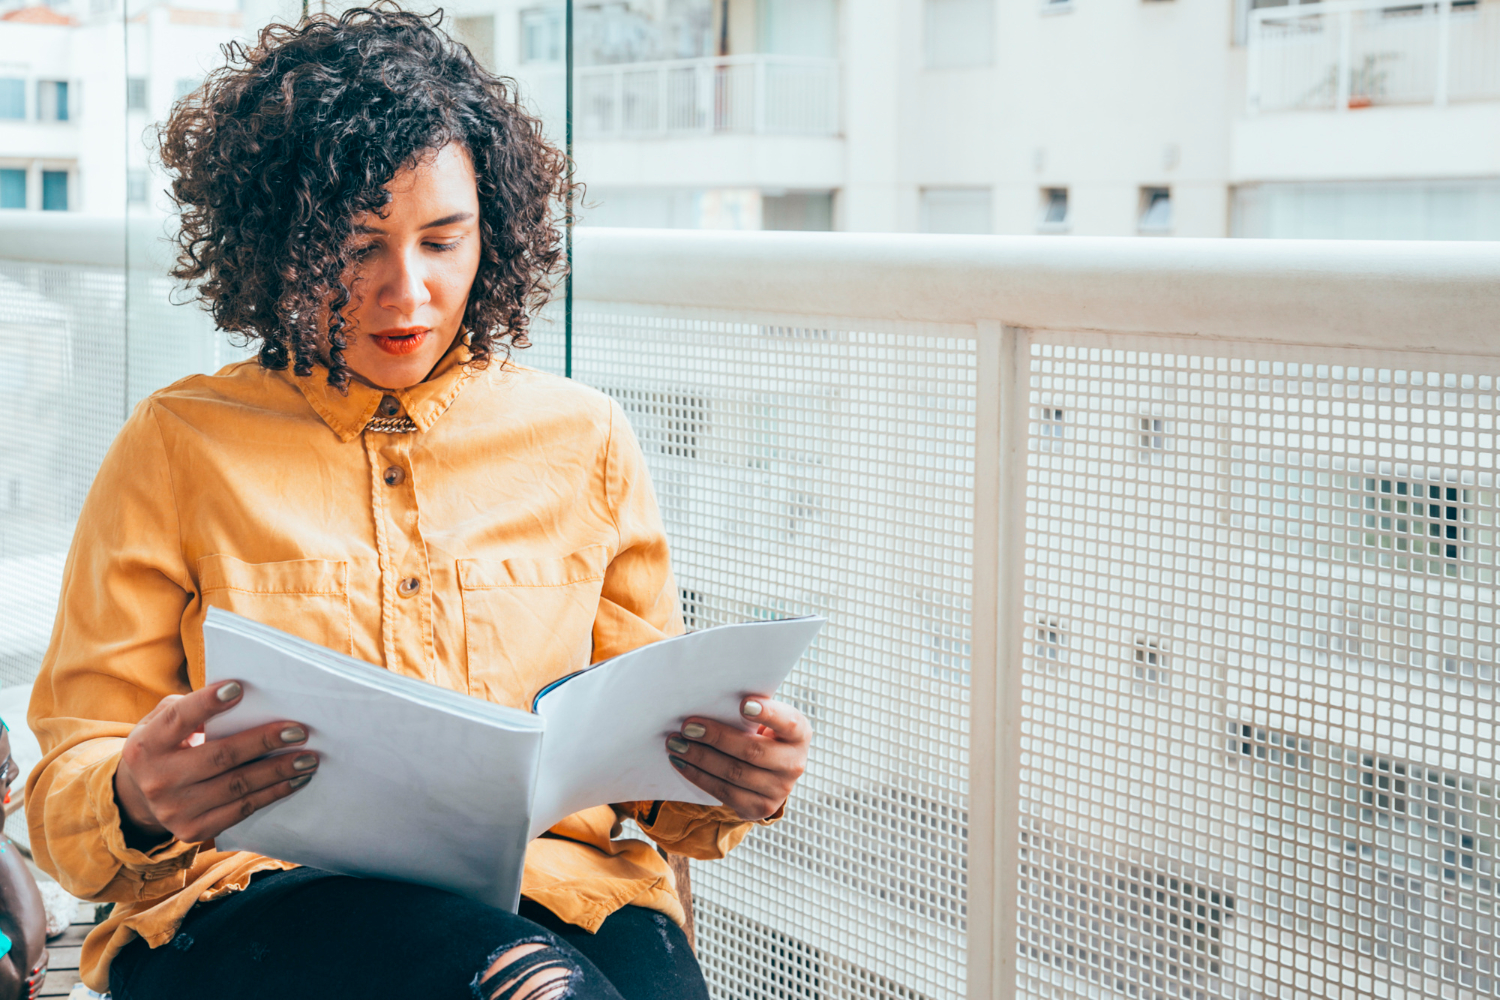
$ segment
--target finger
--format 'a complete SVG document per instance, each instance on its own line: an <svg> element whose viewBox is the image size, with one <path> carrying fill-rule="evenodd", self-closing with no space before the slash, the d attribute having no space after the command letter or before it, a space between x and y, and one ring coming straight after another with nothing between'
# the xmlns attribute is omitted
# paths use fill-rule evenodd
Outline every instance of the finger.
<svg viewBox="0 0 1500 1000"><path fill-rule="evenodd" d="M672 758L688 763L700 770L720 779L729 785L769 798L785 798L795 780L779 772L761 768L708 746L674 737L668 740L667 749Z"/></svg>
<svg viewBox="0 0 1500 1000"><path fill-rule="evenodd" d="M780 741L791 743L806 743L810 738L810 727L804 714L785 704L768 698L750 697L741 701L741 714L746 721L759 724L771 730Z"/></svg>
<svg viewBox="0 0 1500 1000"><path fill-rule="evenodd" d="M186 695L168 695L143 721L142 739L152 750L165 751L176 747L202 727L208 719L235 706L243 693L242 686L236 681L225 681L198 690Z"/></svg>
<svg viewBox="0 0 1500 1000"><path fill-rule="evenodd" d="M779 773L794 770L799 777L806 758L806 745L783 742L769 734L753 733L709 720L695 720L685 723L679 736L689 741L704 744L758 768Z"/></svg>
<svg viewBox="0 0 1500 1000"><path fill-rule="evenodd" d="M183 770L180 774L184 783L200 782L228 772L248 762L279 750L300 745L308 739L306 729L296 722L282 721L259 726L228 737L206 741L202 745L191 748L182 755Z"/></svg>
<svg viewBox="0 0 1500 1000"><path fill-rule="evenodd" d="M186 817L196 817L275 785L302 775L315 773L319 763L318 754L304 751L279 755L263 760L255 761L187 788L180 801L179 812Z"/></svg>
<svg viewBox="0 0 1500 1000"><path fill-rule="evenodd" d="M312 774L305 773L288 780L283 780L205 813L188 823L183 828L172 831L179 840L188 843L196 843L213 839L225 830L274 802L286 797L303 787L311 780Z"/></svg>
<svg viewBox="0 0 1500 1000"><path fill-rule="evenodd" d="M769 798L730 784L717 776L702 770L680 757L672 757L673 764L685 778L717 799L736 813L739 818L746 820L761 820L772 816L780 806L782 800L773 801Z"/></svg>

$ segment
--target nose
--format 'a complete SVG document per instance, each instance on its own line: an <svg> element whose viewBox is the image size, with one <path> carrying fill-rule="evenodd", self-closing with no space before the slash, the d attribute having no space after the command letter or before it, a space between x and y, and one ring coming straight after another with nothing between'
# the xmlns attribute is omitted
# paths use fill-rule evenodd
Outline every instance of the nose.
<svg viewBox="0 0 1500 1000"><path fill-rule="evenodd" d="M377 299L378 305L383 309L405 319L413 318L417 310L431 299L426 283L426 273L419 254L414 249L386 256L388 266L383 269Z"/></svg>

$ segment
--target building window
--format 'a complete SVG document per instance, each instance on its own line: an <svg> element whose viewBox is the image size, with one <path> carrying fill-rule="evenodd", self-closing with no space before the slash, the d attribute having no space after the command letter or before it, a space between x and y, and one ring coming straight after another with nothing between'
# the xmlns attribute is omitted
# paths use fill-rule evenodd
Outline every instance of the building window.
<svg viewBox="0 0 1500 1000"><path fill-rule="evenodd" d="M1437 240L1500 240L1500 180L1492 179L1267 183L1245 185L1232 189L1231 235L1237 237L1272 238Z"/></svg>
<svg viewBox="0 0 1500 1000"><path fill-rule="evenodd" d="M127 175L127 198L130 203L141 204L148 202L148 193L149 173L144 170L128 170Z"/></svg>
<svg viewBox="0 0 1500 1000"><path fill-rule="evenodd" d="M27 172L24 168L2 168L0 172L0 209L26 209Z"/></svg>
<svg viewBox="0 0 1500 1000"><path fill-rule="evenodd" d="M1057 232L1066 231L1069 222L1068 189L1063 187L1041 188L1039 230L1043 232Z"/></svg>
<svg viewBox="0 0 1500 1000"><path fill-rule="evenodd" d="M981 67L994 65L994 0L925 0L925 51L927 68L938 69Z"/></svg>
<svg viewBox="0 0 1500 1000"><path fill-rule="evenodd" d="M25 101L25 80L20 78L0 78L0 119L15 120L24 120L26 116Z"/></svg>
<svg viewBox="0 0 1500 1000"><path fill-rule="evenodd" d="M521 63L563 61L563 11L557 8L539 8L521 11Z"/></svg>
<svg viewBox="0 0 1500 1000"><path fill-rule="evenodd" d="M921 227L923 232L934 233L986 234L993 232L991 214L991 191L987 188L932 188L921 191Z"/></svg>
<svg viewBox="0 0 1500 1000"><path fill-rule="evenodd" d="M785 192L764 192L762 198L762 230L799 231L831 231L833 227L833 191L789 191Z"/></svg>
<svg viewBox="0 0 1500 1000"><path fill-rule="evenodd" d="M193 93L200 84L200 80L196 78L178 78L174 83L174 102L182 99Z"/></svg>
<svg viewBox="0 0 1500 1000"><path fill-rule="evenodd" d="M69 207L68 198L68 171L42 171L42 210L47 211L67 211Z"/></svg>
<svg viewBox="0 0 1500 1000"><path fill-rule="evenodd" d="M816 58L834 58L837 54L838 23L836 0L757 0L757 50L767 54L802 56Z"/></svg>
<svg viewBox="0 0 1500 1000"><path fill-rule="evenodd" d="M65 81L38 81L38 116L41 121L69 121L69 84Z"/></svg>
<svg viewBox="0 0 1500 1000"><path fill-rule="evenodd" d="M468 48L475 59L481 66L493 73L496 69L494 46L495 34L495 19L493 15L477 15L454 18L452 35Z"/></svg>
<svg viewBox="0 0 1500 1000"><path fill-rule="evenodd" d="M129 77L127 81L127 111L147 111L147 79L143 77Z"/></svg>
<svg viewBox="0 0 1500 1000"><path fill-rule="evenodd" d="M1170 188L1160 187L1142 187L1140 191L1140 204L1138 230L1143 233L1161 233L1170 231L1173 223L1171 193Z"/></svg>

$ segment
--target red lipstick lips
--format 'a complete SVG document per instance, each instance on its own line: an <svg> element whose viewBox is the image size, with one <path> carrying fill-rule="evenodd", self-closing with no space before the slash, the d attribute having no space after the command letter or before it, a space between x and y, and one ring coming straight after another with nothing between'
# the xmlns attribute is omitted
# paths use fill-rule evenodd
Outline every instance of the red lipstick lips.
<svg viewBox="0 0 1500 1000"><path fill-rule="evenodd" d="M406 328L392 328L368 335L372 342L380 349L388 354L400 356L412 353L419 349L431 332L427 327L408 327Z"/></svg>

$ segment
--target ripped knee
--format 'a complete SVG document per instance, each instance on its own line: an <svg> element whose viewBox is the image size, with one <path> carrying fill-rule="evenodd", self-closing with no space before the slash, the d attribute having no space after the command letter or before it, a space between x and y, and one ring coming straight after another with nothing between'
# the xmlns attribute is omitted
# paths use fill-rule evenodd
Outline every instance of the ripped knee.
<svg viewBox="0 0 1500 1000"><path fill-rule="evenodd" d="M565 1000L573 995L573 987L583 974L576 962L548 939L537 938L507 945L489 958L487 967L476 976L471 985L475 1000Z"/></svg>

